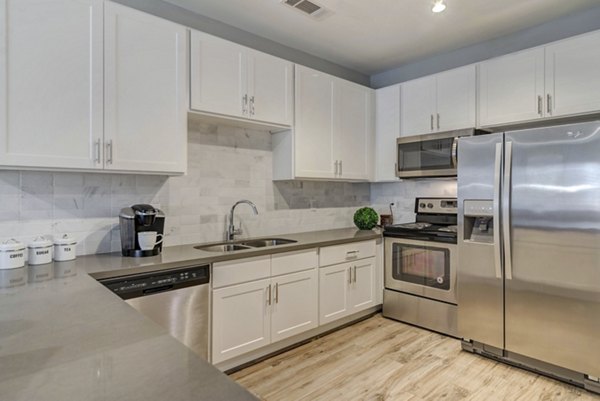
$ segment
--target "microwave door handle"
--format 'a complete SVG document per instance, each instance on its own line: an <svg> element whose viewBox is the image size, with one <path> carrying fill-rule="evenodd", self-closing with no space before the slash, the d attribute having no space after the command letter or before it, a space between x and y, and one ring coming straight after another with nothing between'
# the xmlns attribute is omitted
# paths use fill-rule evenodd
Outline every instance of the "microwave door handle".
<svg viewBox="0 0 600 401"><path fill-rule="evenodd" d="M498 143L495 148L494 181L493 206L493 225L494 247L494 262L496 278L502 279L502 263L500 231L500 194L501 178L502 156L502 143Z"/></svg>
<svg viewBox="0 0 600 401"><path fill-rule="evenodd" d="M505 275L507 280L512 280L512 261L510 215L511 197L512 161L512 142L507 140L505 148L504 178L502 209L502 217L503 239L505 266Z"/></svg>
<svg viewBox="0 0 600 401"><path fill-rule="evenodd" d="M457 160L458 142L459 137L455 137L451 148L451 154L452 164L453 168L457 168L458 158Z"/></svg>

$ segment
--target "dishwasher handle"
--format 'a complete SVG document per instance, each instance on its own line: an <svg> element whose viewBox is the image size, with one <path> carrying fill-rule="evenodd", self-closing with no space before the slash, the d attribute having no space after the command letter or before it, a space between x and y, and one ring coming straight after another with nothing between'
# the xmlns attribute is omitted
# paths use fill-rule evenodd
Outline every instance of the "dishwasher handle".
<svg viewBox="0 0 600 401"><path fill-rule="evenodd" d="M173 289L173 285L164 285L164 286L149 288L142 291L144 295L149 295L166 291Z"/></svg>

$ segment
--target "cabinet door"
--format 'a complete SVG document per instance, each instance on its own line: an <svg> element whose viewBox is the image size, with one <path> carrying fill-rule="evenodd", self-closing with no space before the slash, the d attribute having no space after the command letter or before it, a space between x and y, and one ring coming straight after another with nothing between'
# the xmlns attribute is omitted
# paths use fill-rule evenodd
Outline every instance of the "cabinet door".
<svg viewBox="0 0 600 401"><path fill-rule="evenodd" d="M294 135L295 157L295 176L299 178L334 178L333 140L334 118L333 102L334 98L334 78L326 74L300 66L296 66L295 84L295 130Z"/></svg>
<svg viewBox="0 0 600 401"><path fill-rule="evenodd" d="M186 61L187 33L184 27L156 17L114 3L106 2L105 7L105 138L106 145L105 169L156 172L185 172L187 164L187 96Z"/></svg>
<svg viewBox="0 0 600 401"><path fill-rule="evenodd" d="M375 301L376 297L375 292L375 268L376 262L374 257L361 260L352 263L351 272L353 276L348 298L348 309L350 314L360 311L375 305Z"/></svg>
<svg viewBox="0 0 600 401"><path fill-rule="evenodd" d="M223 361L270 344L270 313L268 303L271 279L266 279L213 290L212 325L212 363L218 363Z"/></svg>
<svg viewBox="0 0 600 401"><path fill-rule="evenodd" d="M338 176L342 178L356 180L369 180L369 164L370 160L369 153L372 149L373 130L372 107L372 90L346 81L336 80L335 84L337 88L334 104L335 125L334 130L334 159L340 161Z"/></svg>
<svg viewBox="0 0 600 401"><path fill-rule="evenodd" d="M245 48L234 43L197 31L191 31L191 108L194 110L239 117L248 117L248 110L247 73Z"/></svg>
<svg viewBox="0 0 600 401"><path fill-rule="evenodd" d="M434 75L406 82L402 84L401 119L402 130L401 135L406 136L424 134L434 132L435 128L436 98L436 79Z"/></svg>
<svg viewBox="0 0 600 401"><path fill-rule="evenodd" d="M479 126L492 126L538 119L543 116L544 78L544 48L535 48L480 63L479 88Z"/></svg>
<svg viewBox="0 0 600 401"><path fill-rule="evenodd" d="M435 127L437 131L444 131L467 128L472 128L476 126L476 69L475 65L468 66L447 71L436 75L437 83L437 109Z"/></svg>
<svg viewBox="0 0 600 401"><path fill-rule="evenodd" d="M259 52L248 50L248 82L249 104L249 116L254 119L289 126L293 124L293 63Z"/></svg>
<svg viewBox="0 0 600 401"><path fill-rule="evenodd" d="M546 112L553 116L562 116L600 111L600 32L595 32L546 46Z"/></svg>
<svg viewBox="0 0 600 401"><path fill-rule="evenodd" d="M319 324L322 325L336 320L349 314L349 296L351 264L345 263L321 268L319 268Z"/></svg>
<svg viewBox="0 0 600 401"><path fill-rule="evenodd" d="M271 341L275 342L296 335L318 326L318 276L317 269L313 269L307 271L285 275L272 279L273 291L273 299L271 311Z"/></svg>
<svg viewBox="0 0 600 401"><path fill-rule="evenodd" d="M12 166L67 168L102 168L101 159L97 154L102 136L102 83L103 75L102 0L0 0L0 164Z"/></svg>
<svg viewBox="0 0 600 401"><path fill-rule="evenodd" d="M381 182L398 180L395 174L396 154L396 141L400 134L400 97L401 85L395 85L388 87L379 89L375 91L375 155L375 181Z"/></svg>

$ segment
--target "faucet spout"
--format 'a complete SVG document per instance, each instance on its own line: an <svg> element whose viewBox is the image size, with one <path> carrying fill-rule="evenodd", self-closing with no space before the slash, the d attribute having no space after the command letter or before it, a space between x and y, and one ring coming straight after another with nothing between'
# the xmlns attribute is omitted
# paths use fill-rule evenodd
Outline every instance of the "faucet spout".
<svg viewBox="0 0 600 401"><path fill-rule="evenodd" d="M241 234L242 232L241 228L236 229L234 223L234 212L236 207L241 204L245 204L249 205L252 209L255 215L258 215L258 210L256 206L253 202L244 199L237 202L231 207L229 215L229 222L227 232L226 234L227 238L226 238L229 242L235 238L235 235Z"/></svg>

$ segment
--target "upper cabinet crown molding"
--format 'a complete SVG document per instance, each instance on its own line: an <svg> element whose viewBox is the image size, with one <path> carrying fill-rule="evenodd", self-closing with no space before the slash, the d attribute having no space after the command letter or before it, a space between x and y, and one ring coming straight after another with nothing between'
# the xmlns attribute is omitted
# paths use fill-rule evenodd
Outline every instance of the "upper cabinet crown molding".
<svg viewBox="0 0 600 401"><path fill-rule="evenodd" d="M191 30L191 109L195 111L250 120L284 126L291 126L293 122L293 63L228 41L202 32Z"/></svg>
<svg viewBox="0 0 600 401"><path fill-rule="evenodd" d="M0 166L12 168L51 169L66 169L173 174L185 173L187 165L187 29L179 25L112 2L100 0L0 0L0 43L7 45L0 47Z"/></svg>
<svg viewBox="0 0 600 401"><path fill-rule="evenodd" d="M404 82L402 86L401 117L401 130L402 136L406 136L423 134L475 127L476 123L476 65L470 65L462 67L410 81Z"/></svg>
<svg viewBox="0 0 600 401"><path fill-rule="evenodd" d="M600 79L598 79L598 65L600 65L600 30L549 44L485 61L480 64L479 95L479 121L481 126L497 126L592 113L600 112Z"/></svg>

